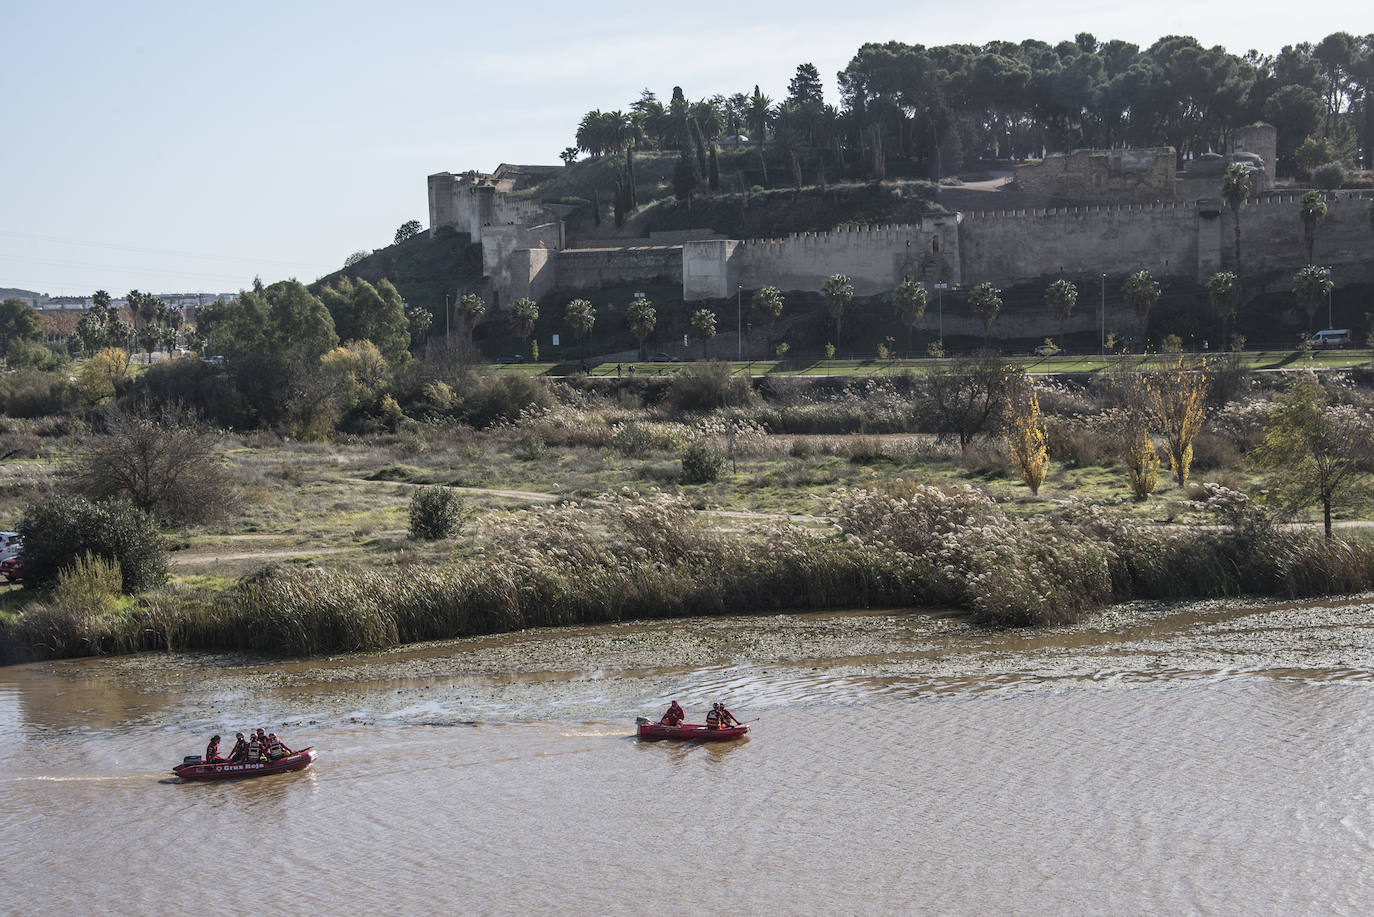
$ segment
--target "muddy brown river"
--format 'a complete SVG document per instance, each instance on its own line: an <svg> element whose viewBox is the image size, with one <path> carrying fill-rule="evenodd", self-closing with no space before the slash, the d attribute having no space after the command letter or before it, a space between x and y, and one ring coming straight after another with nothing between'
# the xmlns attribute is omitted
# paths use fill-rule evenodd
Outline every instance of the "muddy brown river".
<svg viewBox="0 0 1374 917"><path fill-rule="evenodd" d="M953 614L867 612L644 623L549 630L289 664L180 653L0 668L0 885L6 913L190 914L250 907L255 913L675 914L1366 915L1374 904L1374 600L1311 604L1118 609L1079 627L1036 633L980 631ZM201 752L209 735L260 725L321 753L306 772L217 784L181 783L168 770L184 754ZM635 741L632 720L677 698L697 720L708 702L721 699L753 727L748 739L719 746Z"/></svg>

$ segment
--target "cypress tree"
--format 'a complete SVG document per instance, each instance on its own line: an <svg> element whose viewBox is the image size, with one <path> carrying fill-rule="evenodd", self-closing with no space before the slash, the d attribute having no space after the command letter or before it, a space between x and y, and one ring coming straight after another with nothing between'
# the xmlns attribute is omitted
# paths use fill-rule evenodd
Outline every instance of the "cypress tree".
<svg viewBox="0 0 1374 917"><path fill-rule="evenodd" d="M681 153L674 174L673 182L675 197L681 201L689 200L701 181L697 168L696 158L689 149L684 148Z"/></svg>

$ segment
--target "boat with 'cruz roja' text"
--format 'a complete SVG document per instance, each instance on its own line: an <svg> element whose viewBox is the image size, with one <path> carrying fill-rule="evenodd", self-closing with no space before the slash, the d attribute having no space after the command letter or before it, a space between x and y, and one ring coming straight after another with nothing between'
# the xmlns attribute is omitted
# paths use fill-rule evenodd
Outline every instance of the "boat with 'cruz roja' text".
<svg viewBox="0 0 1374 917"><path fill-rule="evenodd" d="M244 762L205 762L201 755L187 756L180 765L173 768L172 772L184 780L202 781L250 778L301 770L309 766L316 758L318 754L311 746L275 760L252 763Z"/></svg>

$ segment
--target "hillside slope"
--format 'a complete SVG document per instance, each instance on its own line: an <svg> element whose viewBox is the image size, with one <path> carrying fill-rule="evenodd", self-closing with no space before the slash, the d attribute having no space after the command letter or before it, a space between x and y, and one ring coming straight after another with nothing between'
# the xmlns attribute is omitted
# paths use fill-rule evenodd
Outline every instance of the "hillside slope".
<svg viewBox="0 0 1374 917"><path fill-rule="evenodd" d="M429 309L441 324L446 294L453 301L464 293L481 287L482 274L481 246L471 243L468 234L443 230L436 234L426 231L405 242L379 249L355 264L322 277L309 287L315 292L345 276L376 283L385 277L394 284L408 304Z"/></svg>

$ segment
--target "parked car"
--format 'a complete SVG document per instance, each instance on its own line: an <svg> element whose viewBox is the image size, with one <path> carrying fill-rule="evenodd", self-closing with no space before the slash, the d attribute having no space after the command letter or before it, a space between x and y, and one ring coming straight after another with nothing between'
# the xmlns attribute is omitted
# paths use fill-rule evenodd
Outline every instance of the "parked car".
<svg viewBox="0 0 1374 917"><path fill-rule="evenodd" d="M12 583L20 580L20 573L21 555L17 554L12 554L0 560L0 576L4 577L6 581Z"/></svg>
<svg viewBox="0 0 1374 917"><path fill-rule="evenodd" d="M1038 356L1051 356L1056 355L1062 352L1062 348L1055 344L1047 342L1041 344L1034 348L1033 355Z"/></svg>
<svg viewBox="0 0 1374 917"><path fill-rule="evenodd" d="M499 362L502 364L517 364L522 363L526 360L522 354L515 354L502 358Z"/></svg>
<svg viewBox="0 0 1374 917"><path fill-rule="evenodd" d="M678 362L677 358L665 352L657 352L650 355L649 361L659 363Z"/></svg>
<svg viewBox="0 0 1374 917"><path fill-rule="evenodd" d="M17 532L9 531L7 532L0 532L0 559L18 554L22 548L22 537Z"/></svg>
<svg viewBox="0 0 1374 917"><path fill-rule="evenodd" d="M1326 329L1316 332L1309 340L1309 345L1315 349L1333 349L1351 346L1354 342L1350 329Z"/></svg>

